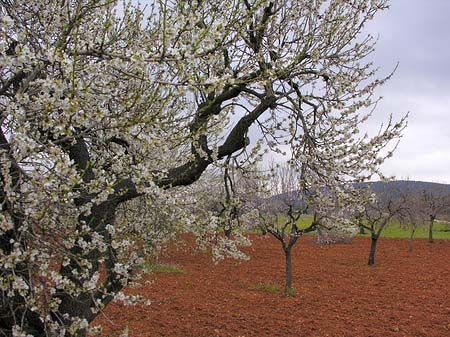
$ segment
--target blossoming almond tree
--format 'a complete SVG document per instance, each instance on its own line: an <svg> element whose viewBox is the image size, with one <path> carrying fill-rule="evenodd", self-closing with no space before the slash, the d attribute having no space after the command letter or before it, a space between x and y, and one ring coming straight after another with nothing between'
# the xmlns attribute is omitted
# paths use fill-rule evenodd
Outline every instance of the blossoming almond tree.
<svg viewBox="0 0 450 337"><path fill-rule="evenodd" d="M373 50L373 38L361 34L363 27L378 11L388 8L387 0L293 0L277 1L257 0L149 1L146 8L111 0L18 1L0 0L0 201L2 206L0 224L0 332L7 336L84 336L89 324L112 299L119 297L143 251L141 242L153 239L158 223L152 228L152 208L173 221L187 216L178 200L182 187L196 182L209 165L240 155L251 161L261 159L265 151L284 151L286 146L319 177L327 176L328 167L337 167L349 175L372 175L385 158L380 151L393 139L399 137L405 121L390 122L375 136L358 137L358 126L368 118L376 100L372 91L387 80L376 78L376 69L364 60ZM139 218L139 203L132 200L144 196L148 221ZM132 209L136 223L127 220L126 209ZM329 184L339 185L339 179L328 175ZM250 127L259 128L258 136L251 137ZM306 144L309 151L297 151Z"/></svg>

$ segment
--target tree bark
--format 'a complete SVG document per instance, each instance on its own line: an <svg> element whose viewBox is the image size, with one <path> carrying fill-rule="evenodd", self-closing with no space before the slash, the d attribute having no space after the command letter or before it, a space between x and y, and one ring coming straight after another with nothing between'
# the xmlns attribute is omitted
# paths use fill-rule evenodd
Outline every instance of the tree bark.
<svg viewBox="0 0 450 337"><path fill-rule="evenodd" d="M411 232L408 244L408 252L410 252L410 254L413 250L413 239L416 229L416 227L414 226L411 231Z"/></svg>
<svg viewBox="0 0 450 337"><path fill-rule="evenodd" d="M77 297L63 292L57 295L61 302L58 313L54 313L55 317L68 315L69 319L60 318L66 326L71 324L71 317L78 317L86 319L89 323L93 321L98 314L92 312L91 308L95 306L95 300L101 299L102 304L106 306L113 298L112 294L122 289L123 285L119 280L113 269L116 261L116 255L111 246L111 237L105 228L107 224L114 225L117 203L108 200L98 205L93 207L90 215L86 217L81 216L80 219L87 223L105 238L108 243L108 250L102 253L97 250L93 250L87 255L82 255L82 252L78 246L74 246L70 251L73 256L81 256L91 262L93 267L89 274L92 275L99 270L100 266L98 261L103 255L105 259L104 265L106 273L106 278L95 294L88 292L81 292ZM68 278L75 284L80 286L78 277L73 275L72 271L77 270L80 274L82 271L74 259L72 259L67 267L61 267L60 274ZM86 336L86 330L79 330L75 336L82 337ZM84 239L89 242L89 236Z"/></svg>
<svg viewBox="0 0 450 337"><path fill-rule="evenodd" d="M25 252L26 248L26 235L22 234L23 226L23 221L26 217L22 206L20 202L10 200L7 191L7 186L16 193L20 193L20 188L22 184L22 171L13 155L13 152L2 128L0 126L0 152L4 154L5 158L2 158L2 168L9 166L9 171L0 170L0 211L9 216L14 227L0 234L0 251L6 256L11 255L17 243ZM22 322L25 331L34 336L43 336L44 326L40 319L39 314L33 311L29 310L25 298L17 292L12 296L5 290L0 290L0 336L12 336L13 326ZM28 284L32 283L29 263L25 261L19 263L12 268L6 268L0 269L0 277L7 279L12 275L19 276ZM4 175L9 176L9 179Z"/></svg>
<svg viewBox="0 0 450 337"><path fill-rule="evenodd" d="M359 234L363 235L366 234L364 226L360 224L359 227Z"/></svg>
<svg viewBox="0 0 450 337"><path fill-rule="evenodd" d="M372 236L371 239L371 244L369 256L368 263L369 266L374 266L375 264L375 256L377 244L378 238L378 236Z"/></svg>
<svg viewBox="0 0 450 337"><path fill-rule="evenodd" d="M284 249L285 255L285 295L288 296L293 296L294 294L294 290L292 286L292 262L291 247Z"/></svg>
<svg viewBox="0 0 450 337"><path fill-rule="evenodd" d="M433 243L433 228L435 217L436 216L430 215L429 228L429 243Z"/></svg>

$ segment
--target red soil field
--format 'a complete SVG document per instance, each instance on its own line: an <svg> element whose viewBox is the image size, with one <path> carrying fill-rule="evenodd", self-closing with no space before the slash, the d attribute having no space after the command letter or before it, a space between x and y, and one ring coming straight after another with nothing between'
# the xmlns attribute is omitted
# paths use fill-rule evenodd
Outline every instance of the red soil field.
<svg viewBox="0 0 450 337"><path fill-rule="evenodd" d="M408 253L407 240L383 238L379 240L375 268L366 265L370 241L366 238L354 238L352 243L323 246L315 244L312 237L305 237L298 241L293 250L293 261L295 297L285 297L282 293L256 289L258 285L276 285L283 289L284 275L284 256L280 244L270 237L256 235L252 237L253 245L246 250L251 257L249 261L226 260L215 265L210 255L198 251L169 249L161 258L161 262L182 268L185 272L181 274L153 273L147 278L155 281L151 284L127 291L141 294L155 302L149 306L124 306L116 303L110 304L92 325L103 324L102 336L120 336L126 329L130 337L179 336L211 337L216 336L366 336L450 336L450 240L437 240L430 246L426 240L415 240L413 253Z"/></svg>

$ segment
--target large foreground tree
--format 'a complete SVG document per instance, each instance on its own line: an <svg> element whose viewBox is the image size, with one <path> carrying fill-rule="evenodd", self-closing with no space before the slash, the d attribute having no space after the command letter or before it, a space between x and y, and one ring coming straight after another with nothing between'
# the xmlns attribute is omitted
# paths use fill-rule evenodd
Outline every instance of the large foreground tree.
<svg viewBox="0 0 450 337"><path fill-rule="evenodd" d="M376 135L358 137L358 128L369 116L377 100L372 92L387 80L376 78L376 69L364 59L373 51L373 38L362 35L363 27L379 11L389 7L386 0L321 1L299 0L274 1L256 0L150 1L144 9L112 0L44 1L0 0L0 204L0 333L6 336L43 336L84 335L90 322L114 298L122 298L120 291L130 278L133 268L157 240L154 234L171 232L154 230L161 225L155 212L171 221L182 219L189 224L191 219L178 202L185 192L181 187L196 182L208 166L233 159L243 165L261 158L266 150L281 152L288 150L313 173L334 186L339 186L346 176L371 176L390 151L380 152L391 140L400 136L405 121L387 123ZM326 173L337 166L344 175L334 176ZM144 213L135 207L145 207Z"/></svg>

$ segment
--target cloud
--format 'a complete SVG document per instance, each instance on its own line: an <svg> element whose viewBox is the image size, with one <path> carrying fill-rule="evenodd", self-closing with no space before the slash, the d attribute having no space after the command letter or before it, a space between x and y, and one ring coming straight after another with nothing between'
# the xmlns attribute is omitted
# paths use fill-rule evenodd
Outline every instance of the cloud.
<svg viewBox="0 0 450 337"><path fill-rule="evenodd" d="M379 15L367 29L372 35L380 36L376 51L372 57L377 65L381 65L381 73L388 73L399 61L399 67L393 78L382 88L377 93L385 97L379 106L372 124L368 126L375 130L386 116L386 112L393 113L398 118L406 112L410 111L409 125L393 158L383 165L383 169L386 174L394 174L398 177L408 177L412 179L436 181L450 183L450 76L448 70L450 55L450 41L448 34L450 27L448 16L450 12L450 0L397 0L391 2L391 9Z"/></svg>

